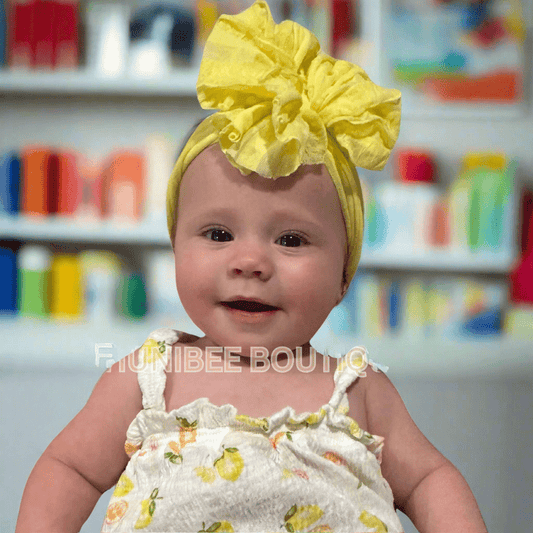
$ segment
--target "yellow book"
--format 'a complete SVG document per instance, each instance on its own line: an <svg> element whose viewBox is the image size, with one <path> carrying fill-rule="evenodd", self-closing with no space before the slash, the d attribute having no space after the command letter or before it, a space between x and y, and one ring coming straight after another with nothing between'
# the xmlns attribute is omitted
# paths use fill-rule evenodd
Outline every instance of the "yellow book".
<svg viewBox="0 0 533 533"><path fill-rule="evenodd" d="M51 266L50 277L51 299L51 316L58 319L73 320L77 319L82 315L83 304L82 269L80 260L76 254L59 253L53 256Z"/></svg>

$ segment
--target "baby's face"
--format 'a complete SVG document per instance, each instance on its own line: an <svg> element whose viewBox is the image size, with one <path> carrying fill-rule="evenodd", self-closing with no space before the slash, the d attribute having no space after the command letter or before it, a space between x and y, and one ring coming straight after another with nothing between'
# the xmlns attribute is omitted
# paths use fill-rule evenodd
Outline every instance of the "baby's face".
<svg viewBox="0 0 533 533"><path fill-rule="evenodd" d="M342 279L346 238L342 213L335 187L324 165L303 166L291 176L272 180L253 174L244 176L228 162L218 145L213 145L201 153L189 166L183 177L180 190L175 243L176 283L181 302L191 319L205 334L210 346L230 346L240 348L240 353L249 357L251 347L265 347L270 355L276 347L285 346L293 349L308 343L342 296ZM278 309L272 312L245 313L233 310L223 303L242 298L257 299Z"/></svg>

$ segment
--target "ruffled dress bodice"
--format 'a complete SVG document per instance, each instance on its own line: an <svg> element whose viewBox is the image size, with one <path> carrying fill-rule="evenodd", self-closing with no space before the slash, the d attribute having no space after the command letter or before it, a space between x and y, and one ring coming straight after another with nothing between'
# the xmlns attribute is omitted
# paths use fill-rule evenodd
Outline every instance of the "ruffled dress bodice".
<svg viewBox="0 0 533 533"><path fill-rule="evenodd" d="M138 378L143 397L143 408L129 426L125 447L130 460L113 493L102 528L102 533L129 532L137 529L154 532L329 532L401 532L402 528L394 508L392 490L381 474L380 463L383 439L361 430L356 421L348 416L347 387L364 373L369 363L364 348L354 348L340 360L334 375L335 387L331 400L316 412L297 413L289 406L269 417L256 418L241 414L231 405L217 406L204 397L167 413L163 397L170 346L178 341L180 332L168 329L154 331L140 351Z"/></svg>

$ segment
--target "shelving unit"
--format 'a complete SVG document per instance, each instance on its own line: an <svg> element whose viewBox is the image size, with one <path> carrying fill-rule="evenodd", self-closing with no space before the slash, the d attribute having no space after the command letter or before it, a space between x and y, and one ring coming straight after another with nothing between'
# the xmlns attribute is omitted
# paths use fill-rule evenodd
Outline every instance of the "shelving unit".
<svg viewBox="0 0 533 533"><path fill-rule="evenodd" d="M66 96L71 95L130 95L159 97L166 96L175 96L179 97L188 96L193 97L197 94L195 87L198 74L198 68L189 68L164 78L155 79L149 78L123 77L117 78L99 76L89 70L69 71L55 73L41 72L0 70L0 94L8 94L20 96L29 95L41 95L45 94Z"/></svg>
<svg viewBox="0 0 533 533"><path fill-rule="evenodd" d="M114 360L118 360L140 344L152 330L169 324L155 323L148 318L135 323L118 320L112 324L89 324L85 323L59 324L51 321L16 318L0 320L0 331L4 340L0 352L0 366L4 368L23 368L28 370L50 365L95 370L95 343L113 343ZM525 341L517 342L502 338L482 340L407 339L388 336L384 338L353 338L353 345L364 344L379 363L389 365L396 375L415 374L438 377L464 375L478 376L519 375L530 373L533 367L533 344ZM188 69L161 80L128 78L114 79L96 77L89 71L58 73L0 72L0 95L7 95L5 106L20 105L21 100L51 95L56 100L78 97L82 109L76 109L76 116L98 96L99 101L123 96L132 99L164 100L166 106L180 104L183 100L195 97L196 69ZM38 220L24 216L0 219L0 239L37 242L58 242L105 247L129 246L134 254L141 254L148 248L170 249L165 220L129 225L119 225L108 222L86 224L82 221L53 218ZM384 270L396 272L443 273L447 275L492 276L503 277L508 273L515 257L490 254L454 254L447 251L402 255L374 250L364 250L360 267L369 270ZM171 325L196 334L201 334L192 323ZM19 122L32 120L31 116L19 116ZM327 331L321 328L316 338L323 338ZM105 360L101 361L98 373L105 369ZM149 106L144 112L147 116L155 110ZM67 107L66 113L73 113L73 107Z"/></svg>

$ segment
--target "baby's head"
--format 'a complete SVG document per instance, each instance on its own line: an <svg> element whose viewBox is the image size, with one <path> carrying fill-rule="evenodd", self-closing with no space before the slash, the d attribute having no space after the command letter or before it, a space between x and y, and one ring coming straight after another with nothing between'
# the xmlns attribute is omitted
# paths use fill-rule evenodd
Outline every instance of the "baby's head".
<svg viewBox="0 0 533 533"><path fill-rule="evenodd" d="M175 252L180 298L190 316L198 324L187 304L189 290L201 297L201 282L194 285L187 278L204 268L206 276L223 256L220 270L233 281L218 298L244 297L259 298L272 305L287 291L300 301L310 318L310 330L319 328L335 304L339 303L356 271L361 252L363 233L363 201L356 166L380 170L385 164L399 132L399 92L375 86L362 69L344 61L338 61L322 53L316 36L290 20L276 26L265 1L258 0L251 8L233 17L221 16L206 42L197 85L198 97L203 108L220 110L201 122L182 150L170 179L167 196L168 227ZM277 259L282 260L285 281L279 280L279 292L269 290L264 282L272 279ZM225 231L193 235L195 220L204 220L196 212L205 213L204 225L216 225ZM298 238L286 234L291 232L309 235L310 243L297 246ZM250 327L250 335L261 326L259 321ZM218 206L227 210L224 214L212 212ZM260 318L280 317L282 313L277 312ZM195 272L188 267L194 259L197 265ZM272 215L281 209L285 214Z"/></svg>
<svg viewBox="0 0 533 533"><path fill-rule="evenodd" d="M346 251L346 234L341 207L335 188L324 165L305 165L289 176L274 180L262 177L254 173L246 176L230 164L216 143L201 152L191 163L184 174L176 207L178 215L174 240L177 286L181 302L191 319L215 345L226 346L239 345L245 354L250 346L264 346L270 353L279 346L295 347L306 345L321 326L334 306L341 300L344 291L343 274ZM229 308L228 301L254 299L278 309L270 313L256 313L252 316L246 316Z"/></svg>

